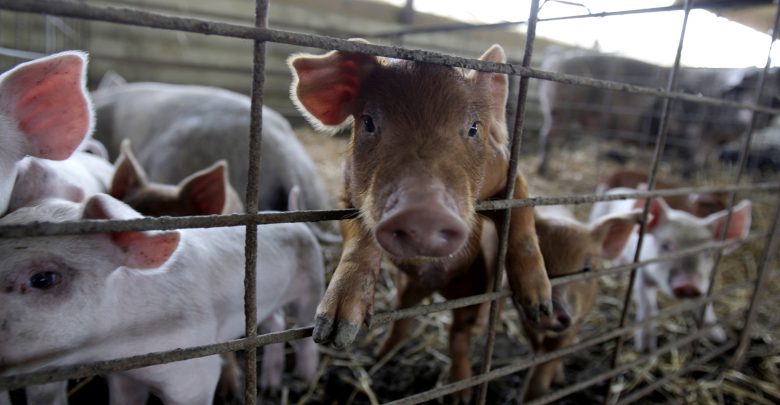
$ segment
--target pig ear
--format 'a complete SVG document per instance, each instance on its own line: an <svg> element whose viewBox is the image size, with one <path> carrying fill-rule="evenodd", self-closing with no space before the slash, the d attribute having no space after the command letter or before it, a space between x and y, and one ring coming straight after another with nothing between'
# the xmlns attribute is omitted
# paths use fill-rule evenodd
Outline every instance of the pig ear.
<svg viewBox="0 0 780 405"><path fill-rule="evenodd" d="M611 260L619 256L633 232L635 227L641 219L642 213L642 209L635 209L629 213L604 217L597 222L591 225L591 234L593 238L601 244L604 257Z"/></svg>
<svg viewBox="0 0 780 405"><path fill-rule="evenodd" d="M127 84L127 80L119 74L113 70L109 70L104 73L101 79L97 88L97 90L113 89Z"/></svg>
<svg viewBox="0 0 780 405"><path fill-rule="evenodd" d="M651 199L649 210L649 215L646 227L646 232L653 232L657 227L659 225L667 220L670 208L663 198L656 197ZM637 199L633 207L643 209L645 201L644 199Z"/></svg>
<svg viewBox="0 0 780 405"><path fill-rule="evenodd" d="M505 111L508 94L508 79L506 74L476 71L472 71L469 75L475 83L480 92L484 92L490 96L491 104L491 112L494 119L500 120L500 122L505 123ZM478 60L499 63L506 63L506 55L501 45L493 44Z"/></svg>
<svg viewBox="0 0 780 405"><path fill-rule="evenodd" d="M3 143L9 142L17 147L19 153L54 160L63 160L69 157L87 135L91 133L94 123L91 102L86 90L86 74L87 58L86 53L71 51L61 53L22 64L0 76L0 115L10 127L3 130ZM2 148L9 147L5 143Z"/></svg>
<svg viewBox="0 0 780 405"><path fill-rule="evenodd" d="M334 51L321 55L300 54L289 57L288 62L293 74L293 79L290 92L292 101L311 124L319 129L336 129L347 121L355 107L356 98L365 79L375 67L379 65L379 60L373 56L356 53Z"/></svg>
<svg viewBox="0 0 780 405"><path fill-rule="evenodd" d="M228 188L227 169L226 171L227 161L221 160L208 168L197 172L185 179L180 184L179 199L190 202L198 214L205 215L218 215L224 212L227 199Z"/></svg>
<svg viewBox="0 0 780 405"><path fill-rule="evenodd" d="M131 231L127 232L116 232L110 233L111 241L124 253L124 257L120 261L124 266L133 268L144 269L158 268L166 262L178 247L181 234L177 231L156 232ZM85 204L84 219L124 219L139 218L139 214L123 203L109 196L102 194L96 194Z"/></svg>
<svg viewBox="0 0 780 405"><path fill-rule="evenodd" d="M728 228L726 228L727 209L710 215L702 220L705 225L707 225L712 232L713 238L718 240L725 231L725 240L728 241L744 238L748 236L751 224L752 217L751 212L751 202L745 199L733 208L732 216Z"/></svg>
<svg viewBox="0 0 780 405"><path fill-rule="evenodd" d="M126 139L122 141L120 148L120 155L115 163L115 169L110 188L110 195L120 200L124 200L129 195L142 188L148 183L145 172L133 155L131 148L130 141Z"/></svg>

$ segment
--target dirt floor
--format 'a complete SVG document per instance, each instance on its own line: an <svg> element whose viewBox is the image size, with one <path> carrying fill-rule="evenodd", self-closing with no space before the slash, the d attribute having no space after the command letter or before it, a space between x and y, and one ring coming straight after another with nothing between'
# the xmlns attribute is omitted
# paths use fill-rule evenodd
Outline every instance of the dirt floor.
<svg viewBox="0 0 780 405"><path fill-rule="evenodd" d="M386 324L360 334L356 346L342 353L321 347L321 365L316 381L310 384L293 378L291 371L294 358L289 354L282 392L262 394L261 402L275 404L372 404L388 402L446 384L449 364L447 346L450 315L448 311L418 318L413 332L395 353L384 359L376 359L372 354L386 332ZM780 402L780 292L780 279L775 260L770 268L773 272L761 302L744 365L737 369L727 367L732 351L666 384L637 402L642 404L659 403L734 404L751 403L768 404ZM534 195L568 195L592 193L599 179L621 166L604 157L608 151L618 151L632 160L630 166L644 169L648 167L650 150L600 142L583 142L562 150L553 162L551 180L532 175L536 157L524 154L520 167L527 175ZM341 182L340 169L346 146L346 137L320 135L299 127L300 138L318 165L334 201ZM625 294L628 276L601 278L601 295L581 334L581 339L597 336L613 328L618 324ZM690 347L685 347L630 370L618 379L616 388L629 392L682 368L690 360ZM529 347L520 329L518 316L514 308L506 308L497 331L493 368L505 366L529 354ZM765 241L756 241L745 246L722 260L716 288L755 278ZM614 345L607 342L566 357L564 361L567 373L565 387L609 369ZM520 372L492 381L489 385L487 404L516 404L526 372ZM754 203L753 232L769 228L773 208L777 202L777 195L759 193L748 196ZM690 313L659 324L660 345L673 341L696 328ZM744 312L753 289L741 289L715 306L720 319ZM687 184L730 184L734 177L734 170L715 163ZM391 310L395 292L391 270L385 268L377 290L375 312ZM566 404L602 403L607 383L602 382L557 401ZM96 403L94 398L105 398L105 390L95 379L84 388L76 388L70 403ZM480 371L485 343L485 336L476 338L472 356L474 372ZM661 164L660 173L666 179L681 180L673 174L678 158L671 156ZM326 246L326 269L331 273L338 261L339 246ZM725 324L731 339L737 339L745 321L742 315ZM628 340L621 355L621 365L638 357ZM582 221L587 219L590 204L570 207ZM746 176L744 183L777 180L773 173L770 177ZM219 398L214 402L228 404L242 403L241 398ZM709 342L701 342L699 354L714 347ZM671 304L668 300L661 300L662 308ZM530 140L524 150L534 150ZM434 296L432 301L441 301L442 297Z"/></svg>

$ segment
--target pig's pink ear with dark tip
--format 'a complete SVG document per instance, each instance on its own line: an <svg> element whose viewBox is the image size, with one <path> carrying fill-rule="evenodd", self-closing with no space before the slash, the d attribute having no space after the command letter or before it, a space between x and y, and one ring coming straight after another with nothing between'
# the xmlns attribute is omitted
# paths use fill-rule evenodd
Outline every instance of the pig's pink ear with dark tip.
<svg viewBox="0 0 780 405"><path fill-rule="evenodd" d="M131 231L127 232L114 232L109 234L112 242L119 248L124 256L118 262L127 267L141 269L151 269L158 268L166 262L177 249L180 239L180 233L176 231L154 232ZM139 214L123 203L107 195L97 194L86 203L84 214L84 219L125 219L140 218Z"/></svg>
<svg viewBox="0 0 780 405"><path fill-rule="evenodd" d="M199 215L218 215L223 213L227 199L228 187L228 183L226 167L226 163L223 159L208 168L195 173L182 181L180 184L179 198L184 201L189 201Z"/></svg>
<svg viewBox="0 0 780 405"><path fill-rule="evenodd" d="M131 148L130 141L126 139L121 143L120 150L120 154L115 163L114 173L111 182L109 194L118 199L123 200L133 193L144 187L148 183L145 172L133 155Z"/></svg>
<svg viewBox="0 0 780 405"><path fill-rule="evenodd" d="M91 102L86 89L86 76L87 56L84 52L68 51L22 64L0 76L0 115L11 128L3 128L2 148L16 147L19 153L54 160L64 160L73 153L85 137L91 133L94 123Z"/></svg>
<svg viewBox="0 0 780 405"><path fill-rule="evenodd" d="M300 54L292 56L287 60L293 74L293 81L291 87L291 99L312 125L320 129L336 129L347 121L355 106L356 98L364 81L369 74L379 63L378 59L374 56L347 52L334 51L321 55Z"/></svg>

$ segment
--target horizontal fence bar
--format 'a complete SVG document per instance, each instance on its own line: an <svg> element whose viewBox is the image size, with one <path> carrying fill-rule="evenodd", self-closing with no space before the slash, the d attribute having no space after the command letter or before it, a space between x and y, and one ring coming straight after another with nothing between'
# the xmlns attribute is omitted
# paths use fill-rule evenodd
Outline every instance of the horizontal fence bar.
<svg viewBox="0 0 780 405"><path fill-rule="evenodd" d="M628 325L623 328L614 330L604 335L557 350L553 352L535 355L529 360L524 359L510 365L495 369L488 373L479 375L439 387L395 401L387 403L394 405L402 405L415 404L435 399L479 384L515 373L546 362L559 357L579 351L629 333L639 325L659 320L659 316L647 319L640 323ZM654 357L682 346L704 336L708 331L718 325L713 325L702 329L696 333L683 337L676 341L663 346L652 353L644 355L632 362L610 371L600 374L589 380L589 384L582 387L577 384L571 388L578 388L570 392L576 392L586 387L620 374L648 361ZM569 394L559 396L544 402L548 402ZM540 402L549 396L539 398ZM731 316L725 321L731 321ZM569 390L562 390L555 393L561 392Z"/></svg>
<svg viewBox="0 0 780 405"><path fill-rule="evenodd" d="M603 373L565 388L561 389L529 402L525 405L536 405L547 404L608 379L615 377L650 361L660 354L665 354L672 351L692 343L698 339L703 337L716 325L712 325L694 334L686 336L675 342L669 343L651 354L646 354L635 360ZM714 357L731 349L735 346L736 342L731 340L714 349L712 353Z"/></svg>
<svg viewBox="0 0 780 405"><path fill-rule="evenodd" d="M504 29L514 26L528 24L526 20L482 24L455 23L430 26L410 27L405 29L393 30L371 33L364 33L363 36L371 38L390 38L410 35L460 31L491 30ZM539 18L537 22L559 21L592 18L597 18L676 11L684 10L683 2L672 6L655 7L607 12L602 12L543 18ZM695 3L694 9L703 9L716 8L720 9L748 7L752 5L768 3L762 0L742 0L738 2L731 0L720 0L722 1L699 2Z"/></svg>
<svg viewBox="0 0 780 405"><path fill-rule="evenodd" d="M357 217L359 213L356 209L337 209L335 210L320 210L281 212L262 212L255 214L246 214L170 217L150 217L122 220L89 220L58 222L34 222L22 225L8 225L0 226L0 238L6 238L32 236L48 236L72 234L181 229L190 228L205 228L297 222L308 222L349 219ZM570 205L637 198L664 197L694 193L705 193L721 191L771 191L780 189L780 181L745 185L682 188L615 194L593 194L550 197L533 197L525 199L492 200L480 202L477 206L477 211L490 211L508 208L516 208L547 205Z"/></svg>
<svg viewBox="0 0 780 405"><path fill-rule="evenodd" d="M304 327L260 335L253 338L243 338L227 342L146 354L113 360L101 361L79 365L56 367L34 372L19 374L7 377L0 377L0 391L15 389L30 385L42 384L67 379L73 379L184 360L259 347L276 343L311 337L312 327ZM597 337L563 349L540 356L535 356L531 362L516 371L607 341L621 334L629 333L633 328L680 314L710 303L739 289L751 285L751 281L727 286L709 297L688 300L660 311L657 315ZM371 328L406 317L424 315L445 310L469 306L509 296L509 290L491 293L406 309L376 314L371 324ZM453 392L472 385L449 391ZM485 381L480 379L475 385Z"/></svg>
<svg viewBox="0 0 780 405"><path fill-rule="evenodd" d="M77 18L162 29L239 38L350 52L358 52L372 55L452 66L489 72L503 73L559 82L661 97L703 104L751 110L776 115L780 115L780 109L776 109L752 104L701 96L680 92L668 92L662 89L546 71L532 68L525 68L516 64L505 64L460 57L429 51L392 46L377 45L324 36L248 26L191 18L171 16L128 8L106 7L63 1L51 1L3 0L0 4L0 9Z"/></svg>
<svg viewBox="0 0 780 405"><path fill-rule="evenodd" d="M670 381L690 372L695 368L700 366L723 354L737 345L737 341L733 341L728 344L725 344L698 358L690 362L680 369L673 372L650 384L632 392L627 396L618 401L617 405L627 405L635 403L636 401L659 388Z"/></svg>

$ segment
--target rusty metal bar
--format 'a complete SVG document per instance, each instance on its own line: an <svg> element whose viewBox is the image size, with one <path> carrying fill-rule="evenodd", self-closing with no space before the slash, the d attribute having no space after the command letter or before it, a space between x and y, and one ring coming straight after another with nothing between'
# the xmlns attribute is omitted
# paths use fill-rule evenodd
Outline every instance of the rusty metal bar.
<svg viewBox="0 0 780 405"><path fill-rule="evenodd" d="M442 386L389 403L387 405L415 404L435 399L454 392L480 384L486 381L503 377L562 356L567 355L610 340L622 335L630 333L636 326L646 324L644 322L613 330L603 335L548 353L537 355L529 359L523 359L509 365L493 370L486 374L480 374L464 380ZM551 397L560 392L574 392L624 372L648 361L652 358L688 344L693 341L704 336L715 324L693 334L688 335L661 347L654 352L641 356L636 360L598 375L589 380L587 385L580 383L573 385L571 389L560 390L540 398L537 400L548 402L559 398L564 395ZM659 317L652 317L645 321L657 321ZM734 317L730 317L725 321L731 321Z"/></svg>
<svg viewBox="0 0 780 405"><path fill-rule="evenodd" d="M246 214L258 212L258 195L260 179L263 118L262 114L263 102L263 88L265 81L265 41L255 40L253 46L253 67L250 114L249 151L249 165L246 189ZM247 224L245 239L245 270L244 293L245 333L246 338L254 338L257 334L257 295L256 297L258 251L257 246L258 241L257 226L253 224ZM245 366L244 404L253 405L257 402L257 355L256 348L245 350ZM258 29L267 27L268 0L256 0L255 25Z"/></svg>
<svg viewBox="0 0 780 405"><path fill-rule="evenodd" d="M653 191L655 187L656 177L660 161L662 159L668 133L669 117L672 99L664 99L656 143L651 166L649 170L647 187L648 191ZM692 0L685 0L684 7L684 15L673 67L670 73L666 90L671 92L676 89L680 67L681 56ZM649 216L650 206L653 199L647 198L644 203L633 262L639 262L646 231L646 227ZM625 294L619 324L622 328L626 323L632 294L637 274L637 267L630 271L628 286ZM617 366L624 342L623 337L618 337L615 342L615 347L611 359L611 365L613 369ZM604 397L604 404L611 403L612 389L614 382L614 378L609 379Z"/></svg>
<svg viewBox="0 0 780 405"><path fill-rule="evenodd" d="M696 342L698 338L704 337L704 333L698 332L684 338L673 343L668 344L652 354L645 355L636 360L586 380L557 391L551 393L528 403L528 405L539 405L549 403L583 389L598 383L608 378L612 378L637 367L644 363L650 362L654 356L667 353L691 343ZM712 351L709 355L714 357L734 347L735 341L729 341ZM705 333L713 327L709 327L704 330ZM692 335L696 338L689 339Z"/></svg>
<svg viewBox="0 0 780 405"><path fill-rule="evenodd" d="M530 78L523 75L520 79L516 114L512 134L509 140L510 144L510 154L504 198L511 198L515 191L515 182L518 175L519 156L523 138L523 132L526 104ZM494 280L492 291L500 291L503 281L503 273L505 272L512 210L508 208L502 211L498 221L499 245L494 273ZM487 333L487 340L484 352L481 373L485 374L490 371L495 341L495 330L497 322L499 305L498 301L491 301L489 316L489 325ZM530 6L530 18L525 40L525 46L522 64L524 68L529 67L531 63L539 5L539 0L532 0ZM484 405L486 401L488 386L488 380L479 387L477 394L477 404Z"/></svg>
<svg viewBox="0 0 780 405"><path fill-rule="evenodd" d="M38 222L22 225L10 225L0 226L0 238L35 236L49 236L84 233L100 233L116 231L137 231L240 226L250 224L260 225L277 223L300 222L309 222L348 219L354 218L359 212L354 209L335 209L286 212L262 212L254 214L245 214L173 217L151 217L123 220L87 220L64 222ZM780 189L780 182L768 182L737 186L694 187L615 194L594 194L548 197L533 197L525 199L491 200L478 203L477 211L493 211L508 208L515 208L548 205L573 205L635 198L662 197L695 193L703 193L721 191L772 191Z"/></svg>
<svg viewBox="0 0 780 405"><path fill-rule="evenodd" d="M707 354L687 363L683 368L665 376L662 378L652 383L633 392L618 402L617 405L629 405L634 403L639 399L652 392L668 382L690 372L696 367L700 366L723 354L734 347L736 344L735 340L730 342L719 347Z"/></svg>
<svg viewBox="0 0 780 405"><path fill-rule="evenodd" d="M371 38L391 38L409 35L447 32L503 29L514 26L528 24L530 20L520 20L495 23L479 24L458 23L429 26L412 27L405 29L371 33L364 33L360 36ZM591 13L557 17L543 18L538 18L538 22L558 21L591 18L599 18L639 14L644 14L684 10L684 6L679 4L669 6L645 8L608 12ZM718 9L748 7L750 3L757 4L766 4L759 0L754 0L739 2L730 0L707 2L696 7L701 9L714 8Z"/></svg>
<svg viewBox="0 0 780 405"><path fill-rule="evenodd" d="M761 266L759 270L747 313L745 323L740 335L738 347L731 361L731 365L736 368L740 367L745 353L749 345L750 337L750 332L755 321L756 313L756 308L759 304L759 298L763 293L767 283L767 279L771 271L769 266L773 259L773 255L777 253L777 246L780 230L780 201L775 210L772 228L771 235L765 246L762 253Z"/></svg>
<svg viewBox="0 0 780 405"><path fill-rule="evenodd" d="M191 18L169 16L161 14L125 8L105 7L81 4L66 1L42 0L31 2L24 0L1 0L0 9L103 21L129 25L248 39L289 44L323 49L365 53L371 55L453 66L469 69L523 76L566 83L654 96L709 105L746 109L778 115L780 110L772 108L679 92L670 93L662 89L633 85L626 83L588 78L524 67L514 64L503 64L453 56L430 51L408 49L400 47L362 43L336 38L278 30L258 28Z"/></svg>
<svg viewBox="0 0 780 405"><path fill-rule="evenodd" d="M771 53L774 43L778 36L778 25L780 22L780 3L776 6L771 37L767 51L767 55L765 65L760 75L755 97L755 104L760 104L771 64ZM751 117L747 130L744 135L738 158L738 170L735 179L734 184L738 185L741 181L747 164L752 138L756 123L756 113L750 111ZM728 210L724 226L721 233L718 237L721 241L725 240L728 229L731 223L734 204L736 200L736 192L732 191L729 193L728 206ZM710 282L707 294L708 295L712 292L719 270L719 266L722 256L722 251L718 251L715 256L713 266L710 277ZM703 319L705 308L702 308L697 324L700 328L703 324ZM759 276L759 282L756 286L756 292L763 288L761 279ZM763 267L760 273L764 273ZM771 239L767 244L772 243ZM694 344L694 351L697 347ZM774 237L774 230L772 233Z"/></svg>
<svg viewBox="0 0 780 405"><path fill-rule="evenodd" d="M24 386L44 383L66 379L81 378L91 375L113 372L222 353L304 338L311 336L312 328L306 327L261 335L254 338L243 338L228 342L170 351L159 352L125 358L79 365L59 367L35 372L0 378L0 390L15 389ZM406 317L414 317L477 304L510 296L508 289L500 292L489 293L395 311L384 312L376 314L372 322L372 328ZM628 333L639 325L667 318L712 302L737 290L750 286L750 281L726 287L709 297L703 297L686 301L672 306L661 311L654 317L649 318L640 323L629 325L619 333ZM598 342L576 347L583 348L614 338L614 330L598 338ZM575 349L564 348L565 352L560 355L572 353ZM564 276L553 280L565 280Z"/></svg>

